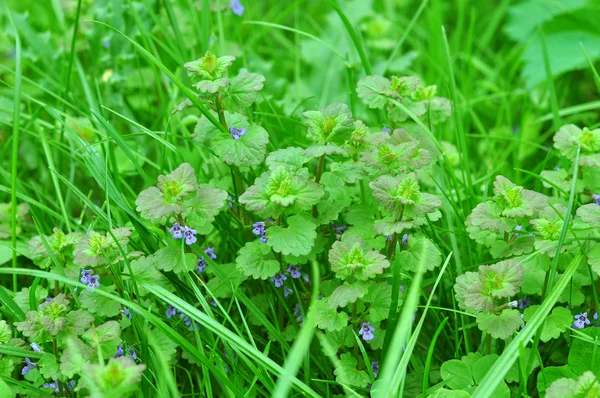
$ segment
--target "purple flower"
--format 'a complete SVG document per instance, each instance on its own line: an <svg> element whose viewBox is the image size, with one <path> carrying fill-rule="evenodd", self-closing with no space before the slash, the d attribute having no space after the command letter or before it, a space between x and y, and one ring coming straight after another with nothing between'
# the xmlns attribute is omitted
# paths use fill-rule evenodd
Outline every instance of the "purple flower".
<svg viewBox="0 0 600 398"><path fill-rule="evenodd" d="M252 233L256 235L263 235L263 234L265 230L265 223L263 222L256 222L252 225L253 227Z"/></svg>
<svg viewBox="0 0 600 398"><path fill-rule="evenodd" d="M376 379L378 376L379 369L379 365L378 361L375 361L371 363L372 369L373 374Z"/></svg>
<svg viewBox="0 0 600 398"><path fill-rule="evenodd" d="M58 393L59 391L58 381L56 379L55 381L47 383L44 383L42 387L45 388L53 388L55 393Z"/></svg>
<svg viewBox="0 0 600 398"><path fill-rule="evenodd" d="M244 8L243 6L239 0L231 0L230 5L230 7L233 13L238 16L242 17L244 12Z"/></svg>
<svg viewBox="0 0 600 398"><path fill-rule="evenodd" d="M522 231L522 225L517 225L514 229L514 231ZM515 237L517 237L521 235L517 232L515 233L514 234Z"/></svg>
<svg viewBox="0 0 600 398"><path fill-rule="evenodd" d="M37 367L38 366L34 363L28 358L24 358L24 361L25 365L22 369L21 374L24 375L28 374L31 370Z"/></svg>
<svg viewBox="0 0 600 398"><path fill-rule="evenodd" d="M598 320L598 312L596 312L593 316L594 321L595 320Z"/></svg>
<svg viewBox="0 0 600 398"><path fill-rule="evenodd" d="M287 280L287 278L283 273L279 272L276 275L270 278L271 282L273 282L276 288L283 286L285 280Z"/></svg>
<svg viewBox="0 0 600 398"><path fill-rule="evenodd" d="M129 353L129 357L134 361L138 360L139 359L137 353L133 347L130 347Z"/></svg>
<svg viewBox="0 0 600 398"><path fill-rule="evenodd" d="M364 322L361 327L358 334L362 336L363 340L368 341L373 340L374 336L373 332L375 331L375 328L371 326L369 322Z"/></svg>
<svg viewBox="0 0 600 398"><path fill-rule="evenodd" d="M124 355L123 349L123 345L121 344L119 344L116 354L112 357L116 358L120 357Z"/></svg>
<svg viewBox="0 0 600 398"><path fill-rule="evenodd" d="M527 296L525 296L519 300L519 309L522 310L529 307L531 305L531 301L529 300Z"/></svg>
<svg viewBox="0 0 600 398"><path fill-rule="evenodd" d="M121 310L121 313L125 316L131 321L132 319L132 315L129 309L127 308L128 309Z"/></svg>
<svg viewBox="0 0 600 398"><path fill-rule="evenodd" d="M401 246L406 246L408 244L409 234L404 234L401 241Z"/></svg>
<svg viewBox="0 0 600 398"><path fill-rule="evenodd" d="M381 131L387 134L389 134L393 131L387 126L385 125L383 126Z"/></svg>
<svg viewBox="0 0 600 398"><path fill-rule="evenodd" d="M387 240L391 242L393 240L393 236L389 235L384 235Z"/></svg>
<svg viewBox="0 0 600 398"><path fill-rule="evenodd" d="M211 301L209 303L215 307L219 306L218 305L215 299L211 299Z"/></svg>
<svg viewBox="0 0 600 398"><path fill-rule="evenodd" d="M174 222L176 223L173 223L171 228L167 231L173 235L171 236L175 239L181 239L183 236L183 230L181 226L178 222Z"/></svg>
<svg viewBox="0 0 600 398"><path fill-rule="evenodd" d="M109 48L110 46L110 42L107 40L105 40L102 42L102 46L105 48Z"/></svg>
<svg viewBox="0 0 600 398"><path fill-rule="evenodd" d="M286 286L284 286L284 298L287 298L290 294L294 293L292 292L294 291Z"/></svg>
<svg viewBox="0 0 600 398"><path fill-rule="evenodd" d="M93 275L93 271L91 270L82 269L81 273L81 277L80 279L82 283L87 284L89 283L90 279L90 277ZM46 301L48 301L47 299Z"/></svg>
<svg viewBox="0 0 600 398"><path fill-rule="evenodd" d="M513 308L517 308L519 306L519 302L517 300L513 300L515 301L512 301L507 304L509 306L507 307Z"/></svg>
<svg viewBox="0 0 600 398"><path fill-rule="evenodd" d="M586 326L584 325L588 325L591 323L589 319L588 318L587 312L585 312L574 316L575 321L574 322L572 327L575 329L582 329Z"/></svg>
<svg viewBox="0 0 600 398"><path fill-rule="evenodd" d="M210 247L204 250L205 254L206 254L213 260L217 258L217 256L214 252L214 247Z"/></svg>
<svg viewBox="0 0 600 398"><path fill-rule="evenodd" d="M287 273L290 274L293 279L296 279L301 278L302 274L301 273L301 267L297 266L289 265L288 270L287 268Z"/></svg>
<svg viewBox="0 0 600 398"><path fill-rule="evenodd" d="M555 166L554 169L554 171L558 171L561 169L557 166Z"/></svg>
<svg viewBox="0 0 600 398"><path fill-rule="evenodd" d="M37 343L33 342L31 343L30 344L30 345L34 352L39 353L41 352L41 350Z"/></svg>
<svg viewBox="0 0 600 398"><path fill-rule="evenodd" d="M199 257L197 261L197 265L195 268L195 270L199 273L201 273L205 271L207 265L204 259L204 257Z"/></svg>
<svg viewBox="0 0 600 398"><path fill-rule="evenodd" d="M230 128L230 134L234 140L238 140L243 136L246 134L247 129L248 128L244 127L240 129L236 129L235 126L232 125Z"/></svg>
<svg viewBox="0 0 600 398"><path fill-rule="evenodd" d="M166 312L166 314L167 318L171 318L173 316L177 314L178 310L173 306L169 306Z"/></svg>
<svg viewBox="0 0 600 398"><path fill-rule="evenodd" d="M197 233L197 231L186 226L184 229L183 236L184 234L186 245L191 245L197 241L197 239L195 236Z"/></svg>
<svg viewBox="0 0 600 398"><path fill-rule="evenodd" d="M347 230L348 226L346 225L345 224L340 226L335 223L332 223L332 227L336 232L336 234L340 236Z"/></svg>
<svg viewBox="0 0 600 398"><path fill-rule="evenodd" d="M592 196L593 200L593 204L594 202L595 204L600 205L600 194L596 194Z"/></svg>
<svg viewBox="0 0 600 398"><path fill-rule="evenodd" d="M229 209L233 209L233 206L235 202L232 196L228 196L227 201L227 202Z"/></svg>
<svg viewBox="0 0 600 398"><path fill-rule="evenodd" d="M267 243L267 239L268 240L265 234L261 235L261 236L259 240L262 243Z"/></svg>
<svg viewBox="0 0 600 398"><path fill-rule="evenodd" d="M89 278L88 287L87 291L93 291L93 288L99 287L100 286L99 279L100 278L99 275L91 275Z"/></svg>

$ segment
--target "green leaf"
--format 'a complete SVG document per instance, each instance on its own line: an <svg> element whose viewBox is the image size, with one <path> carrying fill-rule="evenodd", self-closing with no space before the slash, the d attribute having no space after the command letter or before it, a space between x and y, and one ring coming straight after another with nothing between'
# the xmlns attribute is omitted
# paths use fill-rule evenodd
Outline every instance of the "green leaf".
<svg viewBox="0 0 600 398"><path fill-rule="evenodd" d="M507 298L513 296L518 292L523 280L524 269L517 260L505 260L489 266L479 266L479 277L485 292L489 293L489 295L497 299Z"/></svg>
<svg viewBox="0 0 600 398"><path fill-rule="evenodd" d="M382 254L374 250L367 249L362 238L344 235L341 241L336 241L332 246L329 252L329 258L331 270L335 272L338 278L345 279L353 276L358 280L367 280L383 273L384 269L389 267L390 263Z"/></svg>
<svg viewBox="0 0 600 398"><path fill-rule="evenodd" d="M12 331L10 327L5 320L0 320L0 345L8 343L9 341L12 337Z"/></svg>
<svg viewBox="0 0 600 398"><path fill-rule="evenodd" d="M118 322L114 321L109 321L99 326L90 328L87 332L82 335L82 339L88 342L95 348L101 350L103 357L112 357L117 351L118 346L122 341L120 337L121 330Z"/></svg>
<svg viewBox="0 0 600 398"><path fill-rule="evenodd" d="M89 380L94 388L101 392L103 395L122 396L124 397L137 390L142 377L142 373L147 366L143 364L136 364L133 360L126 356L122 356L117 358L110 358L107 364L89 364L85 366L86 371L90 377Z"/></svg>
<svg viewBox="0 0 600 398"><path fill-rule="evenodd" d="M165 247L160 249L152 255L147 257L144 260L140 259L147 267L162 270L166 272L172 271L178 273L184 273L193 270L197 264L197 257L191 253L187 253L182 257L180 248L170 247Z"/></svg>
<svg viewBox="0 0 600 398"><path fill-rule="evenodd" d="M442 378L448 386L456 390L465 389L471 387L475 384L473 378L471 371L471 367L466 363L456 359L445 361L442 365L440 371Z"/></svg>
<svg viewBox="0 0 600 398"><path fill-rule="evenodd" d="M596 375L589 371L582 374L577 381L569 378L564 378L554 381L550 387L546 391L546 398L561 398L565 397L582 398L591 398L600 396L600 383L599 383Z"/></svg>
<svg viewBox="0 0 600 398"><path fill-rule="evenodd" d="M143 286L144 284L151 285L157 285L167 290L174 290L168 279L156 268L158 264L154 260L149 260L144 257L130 261L131 270L135 278L136 283L138 283L138 290L141 297L145 296L148 292ZM123 272L126 280L129 273L129 268L125 265ZM187 257L192 260L193 255ZM131 279L131 275L129 275L128 279ZM192 261L191 265L195 265Z"/></svg>
<svg viewBox="0 0 600 398"><path fill-rule="evenodd" d="M207 118L201 115L198 120L194 129L194 133L192 136L198 143L205 144L209 140L213 138L223 131L215 125ZM238 113L232 113L225 111L224 114L227 126L249 126L248 117ZM218 118L218 114L214 111L210 111L210 113L214 118Z"/></svg>
<svg viewBox="0 0 600 398"><path fill-rule="evenodd" d="M441 388L437 390L432 394L427 396L429 398L468 398L472 396L466 391L460 390L450 390L443 388Z"/></svg>
<svg viewBox="0 0 600 398"><path fill-rule="evenodd" d="M270 170L274 170L280 167L286 168L293 173L297 173L309 159L303 155L304 149L296 147L286 147L288 148L279 149L270 153L266 158L265 162Z"/></svg>
<svg viewBox="0 0 600 398"><path fill-rule="evenodd" d="M522 319L520 314L517 310L511 309L504 309L500 315L498 315L491 313L480 313L477 317L477 322L479 329L489 334L494 338L498 338L504 340L508 339L511 336L519 329L522 324Z"/></svg>
<svg viewBox="0 0 600 398"><path fill-rule="evenodd" d="M310 311L314 311L317 326L321 329L327 330L328 332L341 330L348 325L348 315L344 312L337 312L337 310L330 307L327 298L323 298L317 301L310 307Z"/></svg>
<svg viewBox="0 0 600 398"><path fill-rule="evenodd" d="M576 380L578 376L571 369L568 365L557 367L556 366L550 367L544 367L538 375L537 380L537 388L540 393L543 392L555 381L562 378L570 378Z"/></svg>
<svg viewBox="0 0 600 398"><path fill-rule="evenodd" d="M369 304L369 320L374 323L382 321L388 317L390 308L392 303L392 286L385 283L379 283L371 285L367 295L362 299ZM400 300L398 304L402 304Z"/></svg>
<svg viewBox="0 0 600 398"><path fill-rule="evenodd" d="M238 129L245 127L247 132L237 140L233 138L230 134L220 133L212 139L212 147L216 155L227 164L242 167L249 167L256 166L262 163L265 157L266 147L269 141L269 136L266 130L257 124L241 125L232 126Z"/></svg>
<svg viewBox="0 0 600 398"><path fill-rule="evenodd" d="M369 375L364 371L359 371L357 368L357 361L350 352L341 355L340 361L338 367L333 371L337 382L347 385L361 387L366 387L371 381Z"/></svg>
<svg viewBox="0 0 600 398"><path fill-rule="evenodd" d="M266 235L268 240L267 244L272 247L275 252L295 256L307 255L310 253L317 235L316 230L316 225L310 216L303 214L299 214L289 217L287 220L288 228L283 228L277 225L268 228Z"/></svg>
<svg viewBox="0 0 600 398"><path fill-rule="evenodd" d="M196 196L188 202L192 208L188 208L187 219L188 224L195 229L197 229L199 234L203 235L207 234L202 227L213 222L216 215L224 208L228 194L226 191L208 186L201 186L196 191Z"/></svg>
<svg viewBox="0 0 600 398"><path fill-rule="evenodd" d="M112 317L118 315L120 312L121 304L103 295L96 294L95 290L98 289L107 292L113 292L116 286L112 285L108 287L100 286L90 293L87 289L81 292L80 297L81 306L93 314L100 316Z"/></svg>
<svg viewBox="0 0 600 398"><path fill-rule="evenodd" d="M473 272L466 272L466 273L458 276L454 287L456 298L460 307L473 312L491 312L495 309L494 298L484 289L479 277L479 273Z"/></svg>
<svg viewBox="0 0 600 398"><path fill-rule="evenodd" d="M501 216L512 218L519 218L531 216L545 207L547 203L548 197L531 190L527 190L513 183L505 177L498 175L494 183L494 201L501 211Z"/></svg>
<svg viewBox="0 0 600 398"><path fill-rule="evenodd" d="M349 348L354 346L355 340L353 332L350 327L345 327L338 331L330 331L324 334L321 342L321 346L323 353L327 356L331 356L336 355L339 350L344 347Z"/></svg>
<svg viewBox="0 0 600 398"><path fill-rule="evenodd" d="M600 377L600 350L598 346L598 341L600 341L600 328L586 328L579 331L587 336L591 341L587 341L581 338L574 339L568 357L568 363L571 368L576 374L581 375L587 371L591 371L596 375Z"/></svg>
<svg viewBox="0 0 600 398"><path fill-rule="evenodd" d="M231 112L242 112L253 104L258 97L258 93L264 86L265 79L263 75L255 73L249 73L243 69L238 75L230 80L229 85L225 88L222 103L225 108L226 109Z"/></svg>
<svg viewBox="0 0 600 398"><path fill-rule="evenodd" d="M579 166L600 167L600 129L589 130L587 127L582 129L572 124L567 125L562 126L554 136L554 147L558 149L563 156L570 160L574 160L577 155L577 150L581 145L581 153L579 157Z"/></svg>
<svg viewBox="0 0 600 398"><path fill-rule="evenodd" d="M198 186L195 172L189 163L182 163L180 166L168 175L160 175L158 178L158 183L156 187L151 187L141 192L136 199L136 210L141 213L142 217L154 223L164 224L171 217L182 213L187 209L188 205L186 201L194 197Z"/></svg>
<svg viewBox="0 0 600 398"><path fill-rule="evenodd" d="M357 92L359 97L365 105L372 109L383 109L388 102L388 98L384 95L379 93L391 92L391 82L384 77L375 75L376 76L366 76L360 79L357 85Z"/></svg>
<svg viewBox="0 0 600 398"><path fill-rule="evenodd" d="M332 143L339 146L343 145L345 141L349 139L354 128L354 120L348 106L342 103L336 102L318 111L308 111L304 112L305 122L308 128L307 137L318 144Z"/></svg>
<svg viewBox="0 0 600 398"><path fill-rule="evenodd" d="M403 268L409 271L417 271L418 267L422 263L426 269L430 271L440 266L442 259L441 254L436 246L427 238L421 235L418 235L409 237L406 249L401 251L399 254L399 258Z"/></svg>
<svg viewBox="0 0 600 398"><path fill-rule="evenodd" d="M194 61L187 62L184 66L187 70L190 77L198 77L202 79L211 80L221 77L226 74L229 68L236 59L234 56L230 56L216 57L211 51L206 51L204 56Z"/></svg>
<svg viewBox="0 0 600 398"><path fill-rule="evenodd" d="M57 359L53 354L46 353L45 352L37 363L37 366L39 370L41 375L47 379L54 380L58 379L60 374L59 369L59 365Z"/></svg>
<svg viewBox="0 0 600 398"><path fill-rule="evenodd" d="M301 176L293 174L284 167L280 167L272 171L265 172L256 180L254 185L249 188L239 197L239 202L244 205L249 211L254 212L263 217L278 217L283 211L285 207L297 212L311 210L313 205L317 204L324 194L323 188L318 184L313 181Z"/></svg>
<svg viewBox="0 0 600 398"><path fill-rule="evenodd" d="M68 340L67 348L63 352L60 359L60 370L62 374L68 378L72 378L76 374L80 374L85 364L89 363L93 354L92 350L85 343L79 339L76 338Z"/></svg>
<svg viewBox="0 0 600 398"><path fill-rule="evenodd" d="M73 251L73 247L77 244L84 235L83 233L75 232L76 233L64 234L59 228L53 228L53 235L44 237L59 263L63 264L67 257L71 257ZM29 241L28 248L30 256L33 262L41 268L44 269L52 265L52 260L40 236L35 236Z"/></svg>
<svg viewBox="0 0 600 398"><path fill-rule="evenodd" d="M236 259L236 266L244 275L249 276L255 279L266 279L275 275L280 271L280 265L278 261L274 259L265 259L265 256L271 255L271 250L268 245L258 241L247 242L243 248L241 248L240 253Z"/></svg>
<svg viewBox="0 0 600 398"><path fill-rule="evenodd" d="M344 284L336 288L331 294L329 298L328 302L331 308L346 307L349 303L353 303L364 296L368 292L368 288L366 284L357 282L352 284L347 283L349 282L344 282Z"/></svg>
<svg viewBox="0 0 600 398"><path fill-rule="evenodd" d="M118 245L110 234L104 235L95 231L91 231L84 237L78 243L74 250L74 256L73 263L82 267L93 267L110 263L115 263L122 259L119 245L124 251L128 243L131 232L131 228L118 228L110 230L118 242Z"/></svg>
<svg viewBox="0 0 600 398"><path fill-rule="evenodd" d="M563 307L556 307L548 317L547 315L544 325L543 325L540 339L546 343L552 339L556 339L572 325L573 321L573 317L570 311ZM540 306L535 305L529 307L524 310L524 319L527 323Z"/></svg>

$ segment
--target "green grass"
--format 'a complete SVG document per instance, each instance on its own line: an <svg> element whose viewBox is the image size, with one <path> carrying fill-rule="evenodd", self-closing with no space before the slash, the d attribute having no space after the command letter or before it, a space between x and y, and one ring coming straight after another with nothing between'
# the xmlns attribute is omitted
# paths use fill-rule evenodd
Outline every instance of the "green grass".
<svg viewBox="0 0 600 398"><path fill-rule="evenodd" d="M548 11L557 4L564 9L540 24L523 14L522 2L307 0L289 2L243 1L244 16L233 15L228 1L8 1L0 11L0 231L0 319L11 328L5 337L0 322L0 395L40 393L42 384L58 378L62 396L76 396L65 389L71 378L96 396L182 397L309 396L442 396L443 389L464 390L476 397L496 396L505 383L512 396L538 396L540 383L558 366L573 365L568 353L578 339L589 343L590 370L599 378L595 360L599 337L594 321L580 332L567 324L558 338L543 343L540 337L553 308L568 306L573 315L598 311L598 231L581 220L580 209L600 193L600 173L584 156L600 153L600 140L579 147L571 160L553 146L553 135L565 124L598 128L600 39L588 24L600 11L594 3L582 7L566 2L544 2ZM203 57L208 49L219 56L235 55L229 78L243 68L266 76L265 86L243 114L268 133L267 154L286 147L308 148L304 113L340 101L375 134L384 126L407 128L432 155L432 164L417 171L420 191L439 197L441 218L429 214L408 238L426 237L436 255L401 244L403 233L393 233L390 242L373 234L364 240L392 264L367 283L384 284L391 293L376 330L377 345L357 335L375 303L363 304L364 292L341 311L350 317L348 333L316 327L322 319L310 309L324 296L329 299L337 281L328 252L338 239L328 220L316 229L315 250L301 262L310 284L288 277L289 298L268 279L244 278L235 262L246 243L256 240L251 224L264 219L238 200L268 168L263 160L246 168L224 161L214 143L200 141L198 133L230 134L231 119L196 92L184 63ZM526 267L517 295L494 301L494 308L527 295L540 307L526 325L504 340L482 331L474 313L466 309L454 289L457 277L502 260L472 238L465 224L476 205L493 199L495 176L503 175L519 186L547 195L561 222L550 250L538 245L513 256ZM101 287L94 291L103 299L90 331L109 321L118 324L119 335L106 343L111 351L117 342L136 349L140 373L129 391L108 389L95 379L110 356L95 348L89 358L78 344L49 334L39 341L44 353L56 357L58 373L21 375L23 357L41 362L42 355L29 349L33 338L15 327L48 296L68 295L70 311L84 308L86 286L80 282L80 266L62 255L49 237L55 227L67 233L109 232L99 258L118 260L102 266ZM225 191L231 200L204 226L193 249L170 238L167 224L152 223L135 208L137 195L183 163L190 163L200 184ZM398 95L386 103L402 111L407 120L395 124L384 109L369 109L355 90L360 79L373 74L419 77L426 85L437 85L437 96L450 99L452 115L440 123L412 108ZM361 155L346 157L328 154L304 161L302 175L326 188L326 195L340 195L340 224L354 215L361 224L384 215L371 186L377 172L349 184L334 169L338 161L361 161ZM460 388L446 372L448 362L492 354L496 359L471 387ZM175 261L185 272L155 264L150 271L137 265L164 247L175 249ZM206 247L215 247L218 258L207 260L207 272L198 274L189 260L203 255ZM48 261L32 260L30 240L39 235ZM566 66L559 57L576 48L584 62ZM288 255L271 251L263 256L286 270ZM67 376L59 365L67 349L77 370ZM183 316L165 317L169 305L175 306L197 327L187 328ZM129 243L122 245L113 229L130 227ZM302 212L312 217L328 210L310 205ZM556 167L567 172L562 181L545 172ZM518 220L541 241L527 215ZM535 24L525 38L517 38L526 24ZM289 213L272 220L286 228ZM185 99L192 105L180 112L171 113ZM134 314L131 322L119 311L128 308ZM386 96L378 87L366 85L375 95ZM377 361L381 368L376 378L370 363ZM201 132L195 126L200 118L208 122ZM406 171L388 170L389 175L406 175ZM510 232L497 239L508 244ZM413 268L404 255L415 256ZM119 383L109 377L106 385Z"/></svg>

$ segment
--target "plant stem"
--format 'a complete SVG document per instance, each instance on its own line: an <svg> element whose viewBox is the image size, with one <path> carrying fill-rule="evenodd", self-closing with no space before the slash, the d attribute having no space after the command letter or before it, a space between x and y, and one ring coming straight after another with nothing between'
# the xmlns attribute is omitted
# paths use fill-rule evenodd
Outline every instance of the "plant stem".
<svg viewBox="0 0 600 398"><path fill-rule="evenodd" d="M319 183L323 172L325 160L325 156L323 153L319 159L319 164L318 162L317 170L315 176L315 183ZM318 206L314 205L312 211L312 215L315 219L318 216L318 212L317 207Z"/></svg>

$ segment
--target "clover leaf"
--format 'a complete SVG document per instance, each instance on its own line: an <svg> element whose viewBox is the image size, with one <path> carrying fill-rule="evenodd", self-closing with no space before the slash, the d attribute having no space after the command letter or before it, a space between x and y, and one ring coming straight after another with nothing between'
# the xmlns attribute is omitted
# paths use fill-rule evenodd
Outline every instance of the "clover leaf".
<svg viewBox="0 0 600 398"><path fill-rule="evenodd" d="M349 237L343 236L342 240L335 242L329 252L329 258L331 270L335 272L337 277L342 279L346 279L352 276L359 280L367 280L383 273L384 269L389 267L390 263L382 254L374 250L369 250L361 237Z"/></svg>
<svg viewBox="0 0 600 398"><path fill-rule="evenodd" d="M287 220L288 227L284 228L278 225L273 226L268 229L266 235L267 239L267 244L272 247L275 252L295 256L308 255L314 245L314 241L317 235L316 230L316 225L310 216L303 214L299 214L289 217Z"/></svg>

